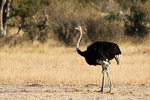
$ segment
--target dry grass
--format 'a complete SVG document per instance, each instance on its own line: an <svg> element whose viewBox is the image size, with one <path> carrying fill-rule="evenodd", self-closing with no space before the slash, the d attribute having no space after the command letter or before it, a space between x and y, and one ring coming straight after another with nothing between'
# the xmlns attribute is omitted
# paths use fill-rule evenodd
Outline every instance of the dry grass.
<svg viewBox="0 0 150 100"><path fill-rule="evenodd" d="M0 50L0 82L6 84L31 84L36 83L34 84L51 85L69 85L76 84L74 85L89 84L96 84L101 85L101 80L102 76L101 71L101 66L90 66L85 62L84 58L80 56L76 53L75 48L55 47L53 48L46 45L45 46L41 45L43 46L37 46L29 47L31 46L19 47L11 48L5 47ZM114 85L135 85L144 84L150 86L150 66L149 68L150 62L150 45L141 45L137 46L129 45L131 46L125 45L120 45L123 54L122 57L122 62L120 66L118 66L114 60L113 60L112 64L109 69L110 74L112 81ZM81 47L82 51L83 50L87 49L85 47Z"/></svg>

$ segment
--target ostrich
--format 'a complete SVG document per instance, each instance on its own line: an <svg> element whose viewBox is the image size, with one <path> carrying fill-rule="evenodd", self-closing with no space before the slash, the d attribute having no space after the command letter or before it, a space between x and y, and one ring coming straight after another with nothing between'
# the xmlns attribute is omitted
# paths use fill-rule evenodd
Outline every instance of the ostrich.
<svg viewBox="0 0 150 100"><path fill-rule="evenodd" d="M80 36L76 46L76 49L78 53L79 54L84 57L85 57L86 62L90 65L95 65L93 66L100 65L102 66L102 75L103 73L102 80L102 86L100 91L98 92L103 92L104 86L104 77L105 79L104 75L106 71L106 73L108 78L108 80L110 91L108 92L111 92L112 87L112 83L109 76L108 69L108 68L111 63L111 61L114 57L116 61L119 66L119 64L121 53L121 52L118 45L114 43L108 42L103 42L99 41L95 42L89 46L88 46L86 51L82 51L79 49L79 45L82 37L82 30L81 26L76 27L78 28L74 28L80 32Z"/></svg>

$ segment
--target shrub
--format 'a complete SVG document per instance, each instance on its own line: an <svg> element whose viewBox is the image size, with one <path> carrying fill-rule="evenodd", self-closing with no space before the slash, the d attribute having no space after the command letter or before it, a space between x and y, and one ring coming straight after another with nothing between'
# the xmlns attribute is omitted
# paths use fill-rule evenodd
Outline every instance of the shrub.
<svg viewBox="0 0 150 100"><path fill-rule="evenodd" d="M138 3L133 3L131 7L130 8L130 13L129 15L125 15L127 16L127 20L125 22L125 33L130 36L134 36L136 35L142 37L146 36L148 33L148 29L147 24L149 23L148 20L147 14L146 12L148 5L146 8L145 6L145 2L144 4Z"/></svg>
<svg viewBox="0 0 150 100"><path fill-rule="evenodd" d="M52 3L49 9L50 9L50 15L52 22L52 28L54 32L57 36L59 40L64 42L67 46L68 45L76 44L73 42L78 41L73 39L76 35L76 32L74 28L80 25L83 27L83 33L87 33L86 34L84 34L83 42L87 40L86 36L87 38L88 36L88 40L93 41L101 40L103 41L107 40L109 41L114 40L117 38L121 39L120 38L122 34L123 36L124 31L123 26L121 26L120 22L116 20L108 21L110 20L105 19L105 16L109 14L106 14L106 15L99 10L89 7L91 6L85 7L81 5L74 4L73 1L67 2L69 1L63 2L58 2L56 1Z"/></svg>
<svg viewBox="0 0 150 100"><path fill-rule="evenodd" d="M76 27L78 22L77 22L75 6L72 2L67 2L69 1L62 2L54 1L51 5L49 9L50 9L50 15L52 22L52 28L54 33L55 33L59 40L64 42L65 44L70 45L72 42L73 44L73 39L76 34L75 31L75 27Z"/></svg>
<svg viewBox="0 0 150 100"><path fill-rule="evenodd" d="M105 41L112 41L118 39L116 40L120 40L122 35L123 35L124 31L124 28L117 22L113 21L109 22L110 21L103 19L105 18L100 18L93 20L94 19L89 19L87 22L87 33L89 37L93 42L98 40Z"/></svg>
<svg viewBox="0 0 150 100"><path fill-rule="evenodd" d="M26 18L26 24L23 30L24 30L25 34L25 35L28 39L33 41L36 40L40 41L42 43L46 42L48 38L49 26L50 25L46 23L48 23L48 18L41 12L37 12L40 14L38 15L35 17L35 15L32 19L32 17Z"/></svg>

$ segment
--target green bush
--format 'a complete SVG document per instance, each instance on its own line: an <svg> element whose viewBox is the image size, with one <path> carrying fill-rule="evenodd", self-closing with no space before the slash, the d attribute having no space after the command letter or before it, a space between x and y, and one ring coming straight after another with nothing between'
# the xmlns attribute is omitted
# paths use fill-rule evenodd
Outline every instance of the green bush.
<svg viewBox="0 0 150 100"><path fill-rule="evenodd" d="M133 3L131 7L130 8L130 13L131 14L127 15L127 21L125 21L125 29L126 27L125 33L130 36L134 36L136 35L142 37L146 36L148 33L148 29L147 24L149 23L147 18L149 18L145 16L147 16L146 9L147 11L147 7L145 7L145 4L137 3Z"/></svg>

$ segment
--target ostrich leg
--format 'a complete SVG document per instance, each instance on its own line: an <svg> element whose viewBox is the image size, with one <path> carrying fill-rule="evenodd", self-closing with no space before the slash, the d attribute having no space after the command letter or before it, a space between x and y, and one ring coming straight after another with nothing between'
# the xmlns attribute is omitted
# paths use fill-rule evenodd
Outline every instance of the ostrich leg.
<svg viewBox="0 0 150 100"><path fill-rule="evenodd" d="M103 73L102 82L102 86L100 92L103 92L104 86L104 82L105 76L104 75L105 71L105 67L103 65L102 67L102 75Z"/></svg>
<svg viewBox="0 0 150 100"><path fill-rule="evenodd" d="M106 67L105 71L106 71L108 79L110 91L108 92L111 92L112 86L112 84L109 74L107 67Z"/></svg>

